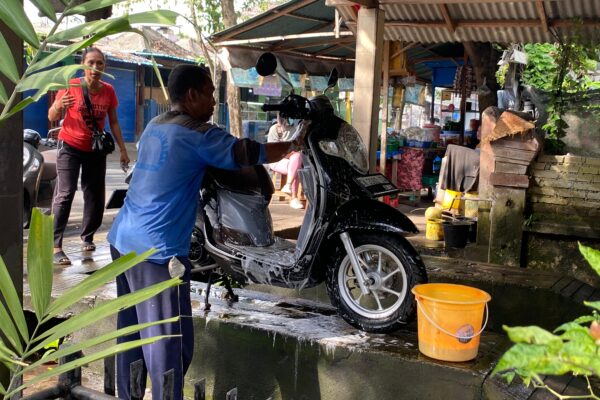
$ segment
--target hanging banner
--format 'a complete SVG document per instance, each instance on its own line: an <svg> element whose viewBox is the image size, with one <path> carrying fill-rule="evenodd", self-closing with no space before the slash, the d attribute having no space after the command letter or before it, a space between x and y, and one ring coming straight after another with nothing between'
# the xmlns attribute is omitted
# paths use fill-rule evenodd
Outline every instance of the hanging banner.
<svg viewBox="0 0 600 400"><path fill-rule="evenodd" d="M422 96L422 92L424 92L425 87L422 85L415 84L417 85L406 87L405 90L405 102L411 104L419 105L423 105L424 101L424 96Z"/></svg>
<svg viewBox="0 0 600 400"><path fill-rule="evenodd" d="M260 86L259 78L261 78L257 72L255 68L246 69L236 68L231 68L229 72L234 84L239 87L254 88Z"/></svg>
<svg viewBox="0 0 600 400"><path fill-rule="evenodd" d="M275 76L271 76L263 77L259 76L259 85L254 87L253 92L257 95L262 95L272 97L281 97L282 92L282 88L281 83L279 78Z"/></svg>
<svg viewBox="0 0 600 400"><path fill-rule="evenodd" d="M311 90L314 91L320 91L320 92L324 91L327 87L328 78L324 76L310 76L310 82Z"/></svg>
<svg viewBox="0 0 600 400"><path fill-rule="evenodd" d="M337 83L339 91L353 91L354 89L354 79L352 78L340 78Z"/></svg>

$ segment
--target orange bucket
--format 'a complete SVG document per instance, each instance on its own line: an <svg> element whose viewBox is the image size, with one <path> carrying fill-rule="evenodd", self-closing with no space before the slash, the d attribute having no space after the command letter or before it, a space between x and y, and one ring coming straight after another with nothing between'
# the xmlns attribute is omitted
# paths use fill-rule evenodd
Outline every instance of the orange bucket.
<svg viewBox="0 0 600 400"><path fill-rule="evenodd" d="M416 285L412 290L417 302L418 334L419 350L426 356L440 360L461 362L473 359L477 356L481 334L487 323L489 315L487 304L492 298L489 294L479 289L462 285L439 283ZM483 320L485 310L485 323Z"/></svg>

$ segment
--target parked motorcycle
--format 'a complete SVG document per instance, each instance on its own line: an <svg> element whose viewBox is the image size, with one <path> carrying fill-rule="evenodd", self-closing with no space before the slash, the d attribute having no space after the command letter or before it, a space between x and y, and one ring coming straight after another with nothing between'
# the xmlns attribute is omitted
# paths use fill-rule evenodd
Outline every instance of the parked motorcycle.
<svg viewBox="0 0 600 400"><path fill-rule="evenodd" d="M56 148L57 143L54 137L57 132L60 128L56 128L49 131L47 138L42 139L40 134L36 131L31 129L24 129L23 134L23 185L24 189L23 198L23 228L28 228L33 207L45 208L50 209L52 201L57 173L56 170Z"/></svg>
<svg viewBox="0 0 600 400"><path fill-rule="evenodd" d="M311 287L325 281L330 299L344 320L356 328L379 333L394 331L414 317L415 303L411 290L413 286L427 281L426 271L419 255L404 236L419 231L411 220L397 210L377 200L381 196L397 193L397 189L384 175L368 173L367 151L356 129L335 115L331 102L324 94L308 99L292 93L279 104L264 104L263 111L278 111L285 117L310 122L302 145L303 167L298 173L309 204L296 243L275 236L268 206L274 191L272 182L264 166L255 166L237 170L207 169L201 192L201 200L189 258L195 263L197 272L220 269L238 281L301 289ZM277 59L267 52L260 58L256 68L261 76L271 76L277 68ZM338 81L335 69L330 77L329 88Z"/></svg>

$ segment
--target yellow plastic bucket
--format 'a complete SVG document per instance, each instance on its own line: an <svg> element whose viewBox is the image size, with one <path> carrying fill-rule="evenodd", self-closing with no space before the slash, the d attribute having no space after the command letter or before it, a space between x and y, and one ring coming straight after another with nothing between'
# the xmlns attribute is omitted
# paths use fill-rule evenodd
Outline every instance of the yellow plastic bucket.
<svg viewBox="0 0 600 400"><path fill-rule="evenodd" d="M416 285L412 290L417 302L418 336L419 350L428 357L446 361L454 361L458 362L471 360L477 356L481 333L485 328L489 314L486 304L492 299L489 294L479 289L462 285L439 283ZM485 308L485 323L483 321Z"/></svg>
<svg viewBox="0 0 600 400"><path fill-rule="evenodd" d="M431 240L439 241L444 240L444 233L442 224L444 220L438 219L433 220L427 220L426 227L426 239Z"/></svg>
<svg viewBox="0 0 600 400"><path fill-rule="evenodd" d="M455 210L462 214L464 211L464 200L460 199L462 193L448 189L447 188L444 192L442 203L442 208L448 210Z"/></svg>

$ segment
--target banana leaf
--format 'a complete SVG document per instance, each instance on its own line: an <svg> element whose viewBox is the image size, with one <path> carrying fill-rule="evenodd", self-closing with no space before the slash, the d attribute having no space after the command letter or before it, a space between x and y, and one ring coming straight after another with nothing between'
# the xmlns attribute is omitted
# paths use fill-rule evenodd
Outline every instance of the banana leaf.
<svg viewBox="0 0 600 400"><path fill-rule="evenodd" d="M17 92L22 92L36 89L45 93L49 90L64 88L68 86L68 82L77 71L81 69L85 69L86 67L80 64L70 65L58 67L50 70L40 72L27 77L18 84L16 88ZM35 100L40 97L36 95L32 98Z"/></svg>
<svg viewBox="0 0 600 400"><path fill-rule="evenodd" d="M95 21L79 25L75 27L58 32L47 38L49 43L57 43L75 39L92 34L102 32L106 30L108 26L118 23L121 19L127 21L131 24L152 24L175 25L176 20L179 15L175 12L167 10L158 10L133 14L121 17L104 20Z"/></svg>
<svg viewBox="0 0 600 400"><path fill-rule="evenodd" d="M79 5L65 10L65 15L70 16L68 15L82 14L98 9L106 7L126 1L127 0L92 0Z"/></svg>
<svg viewBox="0 0 600 400"><path fill-rule="evenodd" d="M61 313L74 304L81 301L84 297L105 284L113 280L119 275L131 267L145 260L156 251L152 249L137 256L133 253L125 255L114 261L110 264L97 271L75 286L69 289L59 298L52 302L47 311L47 313L42 322L45 322Z"/></svg>
<svg viewBox="0 0 600 400"><path fill-rule="evenodd" d="M98 337L90 339L77 343L62 347L58 350L42 358L28 366L14 376L24 375L30 371L45 363L51 362L59 360L63 357L70 355L107 342L112 340L138 332L146 328L157 325L168 323L177 322L179 318L179 316L159 321L135 325L131 326L107 333Z"/></svg>
<svg viewBox="0 0 600 400"><path fill-rule="evenodd" d="M23 8L22 2L19 0L0 0L0 20L4 22L15 34L35 48L39 48L40 44L39 40L33 27ZM5 62L4 58L2 62Z"/></svg>
<svg viewBox="0 0 600 400"><path fill-rule="evenodd" d="M86 365L92 362L100 360L131 349L150 344L162 339L174 337L178 337L180 335L164 335L117 344L108 349L97 352L58 366L41 374L40 374L8 393L6 397L10 397L18 392L23 390L37 383L59 375L63 373Z"/></svg>
<svg viewBox="0 0 600 400"><path fill-rule="evenodd" d="M38 321L42 319L45 314L49 303L50 303L53 279L53 260L52 247L47 245L53 241L53 217L44 217L37 207L32 210L31 225L27 250L27 272L29 284L31 292L31 302Z"/></svg>
<svg viewBox="0 0 600 400"><path fill-rule="evenodd" d="M13 82L16 83L19 79L19 73L15 62L13 56L12 52L5 39L0 31L0 58L2 61L0 64L0 72Z"/></svg>
<svg viewBox="0 0 600 400"><path fill-rule="evenodd" d="M30 0L38 9L41 13L50 19L54 22L57 22L56 13L56 12L50 0Z"/></svg>
<svg viewBox="0 0 600 400"><path fill-rule="evenodd" d="M4 300L9 312L11 315L23 339L28 341L29 335L27 325L22 309L20 299L14 286L7 268L2 258L0 256L0 292L1 296Z"/></svg>
<svg viewBox="0 0 600 400"><path fill-rule="evenodd" d="M116 313L121 310L128 308L144 301L167 289L178 285L182 281L177 277L161 282L129 294L96 304L95 306L58 324L44 332L36 338L36 345L23 355L25 359L44 347L50 342L69 335L76 331L80 330Z"/></svg>

